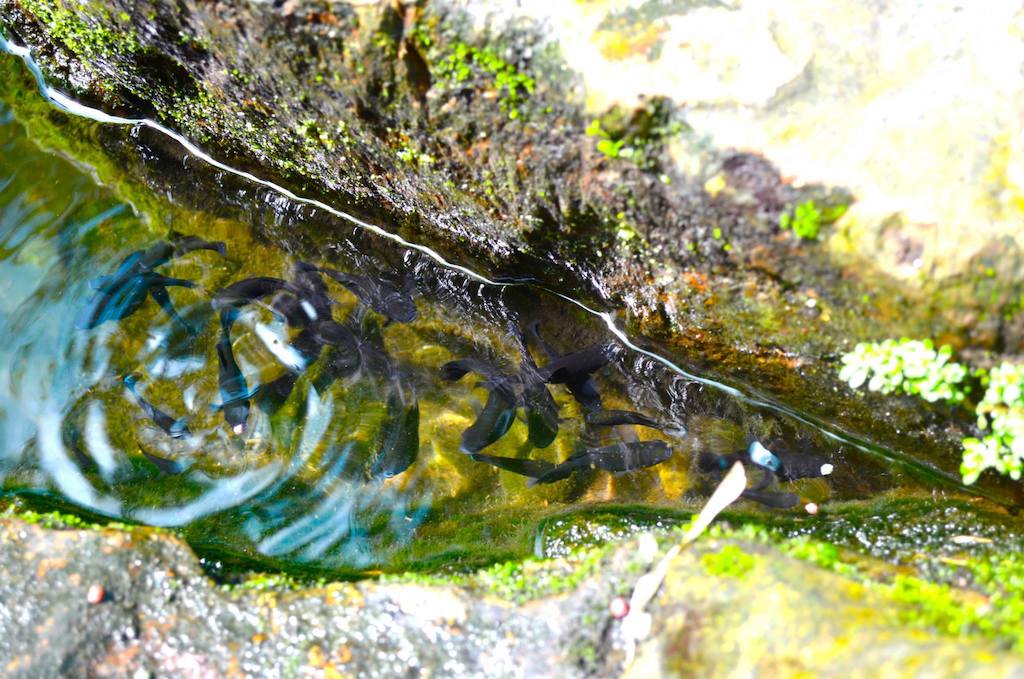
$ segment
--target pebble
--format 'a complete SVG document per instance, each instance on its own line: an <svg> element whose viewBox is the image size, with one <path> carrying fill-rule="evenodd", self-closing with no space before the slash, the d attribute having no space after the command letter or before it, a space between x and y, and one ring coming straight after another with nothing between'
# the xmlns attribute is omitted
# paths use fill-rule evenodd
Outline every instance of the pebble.
<svg viewBox="0 0 1024 679"><path fill-rule="evenodd" d="M629 602L625 597L619 596L612 599L609 604L609 610L612 616L616 619L622 619L629 613Z"/></svg>
<svg viewBox="0 0 1024 679"><path fill-rule="evenodd" d="M87 601L91 604L97 604L103 601L106 595L104 587L99 584L94 584L87 590Z"/></svg>
<svg viewBox="0 0 1024 679"><path fill-rule="evenodd" d="M817 514L819 509L817 504L813 502L810 502L805 505L805 510L808 514L813 515Z"/></svg>

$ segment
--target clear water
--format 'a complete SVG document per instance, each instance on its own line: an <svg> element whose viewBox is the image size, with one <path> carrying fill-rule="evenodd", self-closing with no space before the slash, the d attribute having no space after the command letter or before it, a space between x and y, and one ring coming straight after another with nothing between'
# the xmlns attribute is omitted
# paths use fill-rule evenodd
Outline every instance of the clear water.
<svg viewBox="0 0 1024 679"><path fill-rule="evenodd" d="M715 482L694 463L701 454L737 454L756 440L793 460L811 459L835 466L830 477L782 484L777 490L815 501L864 496L911 481L893 467L790 414L670 368L664 362L627 348L602 319L559 296L527 286L491 285L467 271L441 265L429 250L409 247L189 157L155 169L172 188L126 201L83 168L46 151L30 138L9 107L0 108L0 428L0 479L6 492L39 495L104 516L181 529L196 543L231 557L345 570L391 567L481 550L480 541L515 541L520 525L568 508L595 503L641 503L670 510L695 506ZM273 400L257 392L243 433L235 432L220 410L217 345L222 331L210 301L218 289L250 276L289 278L297 259L394 282L410 292L418 309L415 322L387 322L344 287L328 281L333 319L351 329L362 348L359 367L331 375L329 349L301 371L292 388ZM508 432L481 452L494 456L558 463L581 451L639 441L665 441L673 454L658 464L621 473L586 468L556 483L531 485L528 478L477 460L459 449L463 434L479 416L492 392L485 380L470 374L455 382L440 379L441 365L467 356L489 362L508 375L516 372L524 356L517 330L534 321L562 354L609 341L622 351L593 377L606 408L640 412L660 422L661 427L587 425L584 407L561 385L550 386L560 422L554 443L539 450L531 444L525 409L518 407ZM79 321L95 301L98 277L111 274L132 253L183 235L226 242L226 256L200 249L156 267L159 274L193 281L196 286L167 288L176 311L197 331L187 332L149 297L127 317L83 330ZM247 305L231 333L231 347L249 387L268 384L288 374L288 348L299 335L267 303ZM381 451L394 440L395 417L416 405L416 445L400 453L412 463L392 478L379 473ZM187 425L189 435L174 437L159 426L124 385L125 375L138 375L137 390L150 404ZM138 128L132 137L143 155L160 135ZM543 366L547 357L533 345L532 358Z"/></svg>

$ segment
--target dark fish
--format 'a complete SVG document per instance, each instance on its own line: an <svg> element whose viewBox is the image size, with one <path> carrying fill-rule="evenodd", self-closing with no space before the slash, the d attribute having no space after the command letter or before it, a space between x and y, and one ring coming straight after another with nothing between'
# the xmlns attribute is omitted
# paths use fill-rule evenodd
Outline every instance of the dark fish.
<svg viewBox="0 0 1024 679"><path fill-rule="evenodd" d="M135 374L129 374L123 377L123 382L138 404L152 421L162 430L173 438L180 438L190 434L183 418L176 419L152 405L137 392L136 385L140 377Z"/></svg>
<svg viewBox="0 0 1024 679"><path fill-rule="evenodd" d="M753 489L748 489L743 491L740 497L755 501L766 506L779 509L788 509L797 505L800 501L798 496L792 493L782 492L771 492Z"/></svg>
<svg viewBox="0 0 1024 679"><path fill-rule="evenodd" d="M542 383L530 383L524 387L523 396L523 402L526 412L528 431L528 439L533 446L539 449L547 448L555 439L559 429L558 407L546 386Z"/></svg>
<svg viewBox="0 0 1024 679"><path fill-rule="evenodd" d="M596 449L586 450L569 458L533 480L531 484L549 483L567 478L572 474L583 469L600 469L612 472L626 472L653 466L668 460L673 454L671 447L663 441L635 441L627 443L620 443Z"/></svg>
<svg viewBox="0 0 1024 679"><path fill-rule="evenodd" d="M415 320L417 313L415 303L410 295L390 282L383 279L369 276L350 274L327 268L322 268L319 270L345 287L363 303L374 311L394 321L405 323Z"/></svg>
<svg viewBox="0 0 1024 679"><path fill-rule="evenodd" d="M143 456L161 471L167 474L172 475L180 474L184 471L185 467L179 462L150 453L140 446L139 449Z"/></svg>
<svg viewBox="0 0 1024 679"><path fill-rule="evenodd" d="M467 374L474 373L484 378L484 383L487 388L500 391L503 398L508 401L515 402L516 398L513 386L515 379L504 374L495 366L488 362L472 358L465 358L452 361L442 365L439 372L442 380L449 381L457 381Z"/></svg>
<svg viewBox="0 0 1024 679"><path fill-rule="evenodd" d="M605 342L579 351L564 355L547 363L539 370L542 376L549 384L564 384L568 386L573 383L587 380L591 374L608 364L611 359L618 353L617 345L610 342Z"/></svg>
<svg viewBox="0 0 1024 679"><path fill-rule="evenodd" d="M279 377L269 382L261 384L255 396L258 405L263 411L271 413L276 412L292 393L299 377L297 373L285 372Z"/></svg>
<svg viewBox="0 0 1024 679"><path fill-rule="evenodd" d="M218 409L223 411L225 418L234 433L239 435L244 432L250 409L249 399L251 398L246 381L234 358L230 338L227 334L222 334L216 346L219 365L218 377L219 389L222 402Z"/></svg>
<svg viewBox="0 0 1024 679"><path fill-rule="evenodd" d="M395 388L388 398L388 419L383 426L381 446L370 472L371 478L389 478L402 473L415 462L419 451L419 410L418 401L414 400L412 405L405 405L399 389Z"/></svg>
<svg viewBox="0 0 1024 679"><path fill-rule="evenodd" d="M489 455L481 453L474 453L470 455L475 461L483 462L504 470L535 479L549 473L556 465L542 460L523 459Z"/></svg>
<svg viewBox="0 0 1024 679"><path fill-rule="evenodd" d="M549 362L539 369L539 373L544 382L551 384L563 384L570 392L576 401L589 411L599 410L601 406L601 397L596 385L591 378L592 374L609 362L618 352L617 346L610 342L599 344L571 354L561 355L550 346L539 333L539 323L535 322L527 330L549 358Z"/></svg>
<svg viewBox="0 0 1024 679"><path fill-rule="evenodd" d="M476 453L500 439L510 428L515 420L516 406L515 401L508 399L499 389L493 389L489 394L486 404L472 425L464 431L461 440L461 449L468 453Z"/></svg>
<svg viewBox="0 0 1024 679"><path fill-rule="evenodd" d="M211 303L215 310L220 310L227 307L240 307L260 299L282 291L287 291L297 296L301 294L297 287L291 283L278 278L268 277L254 277L238 281L216 292Z"/></svg>
<svg viewBox="0 0 1024 679"><path fill-rule="evenodd" d="M136 311L145 300L147 294L151 294L169 316L187 326L174 309L166 292L167 286L193 287L195 283L187 280L167 277L150 271L136 276L109 291L100 290L90 300L76 322L77 329L91 329L111 320L122 320Z"/></svg>
<svg viewBox="0 0 1024 679"><path fill-rule="evenodd" d="M320 276L319 268L306 262L296 261L293 266L292 283L296 289L296 294L280 294L272 304L272 308L283 316L288 324L294 327L305 327L313 322L332 320L332 302L329 296L327 287Z"/></svg>
<svg viewBox="0 0 1024 679"><path fill-rule="evenodd" d="M700 455L698 459L698 467L702 472L725 471L736 461L748 463L765 470L773 476L784 482L808 478L817 478L830 475L834 466L814 456L798 454L788 454L781 458L766 448L758 441L753 441L746 452L720 456L706 453Z"/></svg>
<svg viewBox="0 0 1024 679"><path fill-rule="evenodd" d="M660 423L640 413L622 410L601 410L589 412L585 415L586 423L597 426L638 425L661 430L664 427Z"/></svg>
<svg viewBox="0 0 1024 679"><path fill-rule="evenodd" d="M128 255L120 264L114 274L97 278L89 282L91 288L106 292L110 292L123 285L132 279L168 262L171 258L183 255L189 252L202 249L215 251L223 256L227 253L224 242L209 242L197 237L186 237L172 242L162 241L155 244L145 251L136 251Z"/></svg>

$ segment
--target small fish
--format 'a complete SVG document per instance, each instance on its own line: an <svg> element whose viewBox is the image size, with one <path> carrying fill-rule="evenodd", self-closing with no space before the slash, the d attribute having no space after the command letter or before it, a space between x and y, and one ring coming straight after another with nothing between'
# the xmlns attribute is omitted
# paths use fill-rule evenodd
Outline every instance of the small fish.
<svg viewBox="0 0 1024 679"><path fill-rule="evenodd" d="M500 439L511 427L515 419L516 407L515 401L509 399L499 389L492 389L489 394L486 404L472 425L463 432L461 439L461 449L467 453L476 453Z"/></svg>
<svg viewBox="0 0 1024 679"><path fill-rule="evenodd" d="M139 394L136 386L140 377L133 373L124 376L122 380L125 386L149 418L162 430L174 439L181 438L190 434L183 418L176 419L154 406Z"/></svg>
<svg viewBox="0 0 1024 679"><path fill-rule="evenodd" d="M474 373L484 378L484 386L490 389L500 391L504 399L511 402L515 401L514 385L515 379L504 374L495 366L488 362L472 358L464 358L451 361L441 366L439 371L441 379L447 381L457 381L467 374Z"/></svg>
<svg viewBox="0 0 1024 679"><path fill-rule="evenodd" d="M108 321L118 321L128 317L138 309L145 300L146 296L151 294L169 316L187 326L174 309L166 292L166 286L194 287L194 283L183 279L171 278L147 271L130 279L125 283L107 291L101 289L91 298L76 321L76 327L81 330L94 328Z"/></svg>
<svg viewBox="0 0 1024 679"><path fill-rule="evenodd" d="M93 279L89 284L91 288L105 292L110 292L124 285L132 279L168 262L173 257L181 256L189 252L202 249L216 251L223 257L227 252L224 242L209 242L197 237L186 237L172 242L162 241L155 244L145 251L139 250L128 255L119 265L114 274Z"/></svg>
<svg viewBox="0 0 1024 679"><path fill-rule="evenodd" d="M170 475L176 475L182 473L185 468L182 464L176 461L150 453L140 446L138 447L143 456L161 471Z"/></svg>
<svg viewBox="0 0 1024 679"><path fill-rule="evenodd" d="M276 412L292 393L297 382L299 375L293 372L286 372L277 378L269 382L260 385L255 396L258 406L265 412L271 413Z"/></svg>
<svg viewBox="0 0 1024 679"><path fill-rule="evenodd" d="M369 276L350 274L327 268L321 268L320 271L345 287L364 304L390 320L402 323L413 322L417 315L417 309L411 296L390 282L383 279Z"/></svg>
<svg viewBox="0 0 1024 679"><path fill-rule="evenodd" d="M250 409L249 400L252 396L249 392L247 383L238 366L233 355L230 336L222 334L216 346L219 366L218 375L218 383L222 402L218 409L222 410L226 420L236 435L240 435L244 432Z"/></svg>
<svg viewBox="0 0 1024 679"><path fill-rule="evenodd" d="M550 445L555 439L559 430L559 409L546 385L529 350L525 334L519 327L511 326L509 331L519 339L519 345L522 357L518 378L522 388L521 402L525 409L528 429L528 439L535 448L542 449Z"/></svg>
<svg viewBox="0 0 1024 679"><path fill-rule="evenodd" d="M472 459L524 476L535 479L548 473L556 466L552 463L541 460L522 459L488 455L481 453L471 453Z"/></svg>
<svg viewBox="0 0 1024 679"><path fill-rule="evenodd" d="M329 296L327 287L320 276L319 268L306 262L297 261L293 264L292 283L298 292L294 295L281 293L272 304L272 308L284 317L289 325L295 327L305 327L312 323L319 321L332 320L332 302Z"/></svg>
<svg viewBox="0 0 1024 679"><path fill-rule="evenodd" d="M759 441L754 441L748 447L746 453L735 453L727 455L701 454L698 459L698 468L705 473L726 470L736 461L752 464L765 470L778 479L785 482L809 478L817 478L830 475L834 469L833 465L813 456L793 453L786 455L782 458L766 448Z"/></svg>
<svg viewBox="0 0 1024 679"><path fill-rule="evenodd" d="M745 489L740 497L755 501L766 506L779 509L788 509L797 505L800 501L799 497L793 493L783 492L771 492L753 489Z"/></svg>
<svg viewBox="0 0 1024 679"><path fill-rule="evenodd" d="M586 422L591 425L596 426L637 425L660 430L664 429L663 425L656 421L640 413L622 410L600 410L586 413L585 418Z"/></svg>
<svg viewBox="0 0 1024 679"><path fill-rule="evenodd" d="M571 354L561 355L544 340L539 331L539 322L535 322L528 327L529 333L548 357L550 361L538 370L544 382L551 384L563 384L570 392L576 401L589 411L601 410L601 397L596 385L591 378L592 373L607 364L618 351L616 345L609 343L603 343Z"/></svg>
<svg viewBox="0 0 1024 679"><path fill-rule="evenodd" d="M380 449L370 471L371 478L383 477L388 478L401 474L415 462L419 451L419 405L415 398L411 405L405 405L399 389L395 388L389 396L388 403L388 419L383 426Z"/></svg>
<svg viewBox="0 0 1024 679"><path fill-rule="evenodd" d="M302 292L292 283L274 277L253 277L238 281L217 291L214 295L211 304L215 310L221 310L228 307L239 307L282 291L287 291L300 298Z"/></svg>
<svg viewBox="0 0 1024 679"><path fill-rule="evenodd" d="M627 443L620 443L596 449L589 449L571 457L542 475L531 481L531 485L549 483L567 478L575 472L585 469L600 469L612 472L626 472L653 466L668 460L673 454L672 448L663 441L636 441Z"/></svg>

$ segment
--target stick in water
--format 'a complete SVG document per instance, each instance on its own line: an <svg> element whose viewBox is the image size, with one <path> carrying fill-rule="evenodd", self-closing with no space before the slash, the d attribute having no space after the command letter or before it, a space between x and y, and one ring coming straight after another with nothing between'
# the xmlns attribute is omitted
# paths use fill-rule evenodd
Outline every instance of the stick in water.
<svg viewBox="0 0 1024 679"><path fill-rule="evenodd" d="M650 615L643 610L656 594L666 576L670 561L678 555L683 547L687 546L696 540L723 510L738 499L746 487L746 474L741 463L737 461L716 489L683 537L681 543L673 546L651 571L639 578L630 599L628 613L623 619L621 630L625 641L627 657L626 662L627 667L632 663L637 642L645 638L649 633L652 621Z"/></svg>

